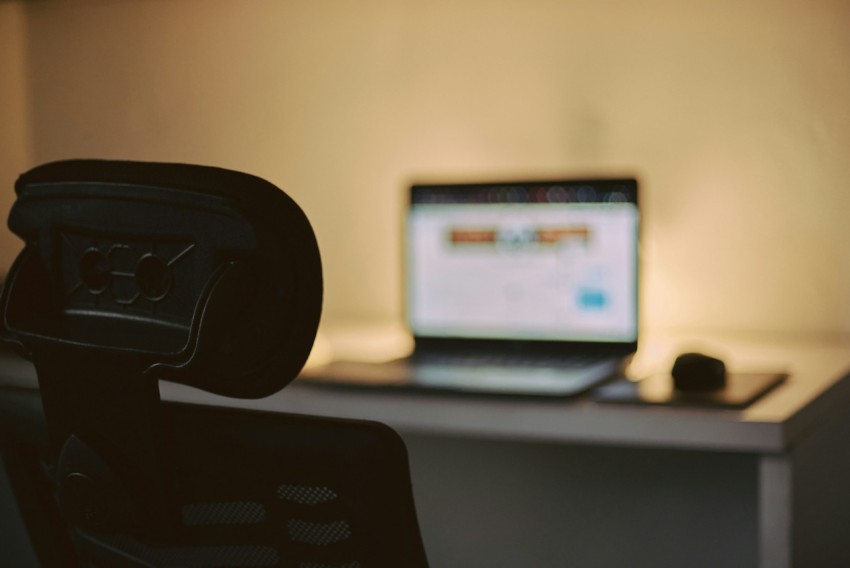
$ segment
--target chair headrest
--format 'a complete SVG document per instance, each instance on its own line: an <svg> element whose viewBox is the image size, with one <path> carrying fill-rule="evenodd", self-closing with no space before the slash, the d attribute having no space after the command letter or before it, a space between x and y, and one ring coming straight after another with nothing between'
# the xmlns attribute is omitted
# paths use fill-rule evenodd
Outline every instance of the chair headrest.
<svg viewBox="0 0 850 568"><path fill-rule="evenodd" d="M319 322L322 298L322 275L319 251L310 223L298 205L280 189L257 177L225 169L182 164L81 160L48 163L22 174L15 185L17 197L9 216L9 228L26 242L24 248L10 270L2 296L3 336L27 352L40 343L61 344L92 352L124 353L155 377L182 382L223 396L258 397L274 393L294 379L309 355Z"/></svg>

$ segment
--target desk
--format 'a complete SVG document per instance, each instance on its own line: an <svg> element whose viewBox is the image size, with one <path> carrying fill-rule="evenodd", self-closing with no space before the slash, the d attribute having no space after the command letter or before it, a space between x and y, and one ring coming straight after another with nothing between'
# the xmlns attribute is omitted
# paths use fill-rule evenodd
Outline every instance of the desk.
<svg viewBox="0 0 850 568"><path fill-rule="evenodd" d="M850 447L850 379L844 378L850 366L850 340L833 339L759 342L742 340L716 340L734 371L787 368L790 381L743 411L634 407L597 404L590 399L539 401L337 390L297 383L263 400L230 400L179 385L162 383L165 399L216 405L378 420L395 427L407 440L422 532L433 567L683 566L772 568L850 566ZM639 371L669 358L670 342L646 342L632 366ZM4 378L32 375L25 365L4 367Z"/></svg>

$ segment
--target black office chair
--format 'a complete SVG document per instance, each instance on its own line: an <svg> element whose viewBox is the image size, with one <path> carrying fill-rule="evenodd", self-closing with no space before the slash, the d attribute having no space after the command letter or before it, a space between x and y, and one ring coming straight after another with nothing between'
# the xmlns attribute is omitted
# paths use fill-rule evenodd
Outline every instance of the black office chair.
<svg viewBox="0 0 850 568"><path fill-rule="evenodd" d="M8 226L27 243L9 273L2 297L2 337L35 364L40 390L4 389L0 393L0 429L4 460L39 559L46 566L139 567L273 566L303 568L427 567L417 523L404 444L394 431L378 423L196 406L159 401L158 379L172 380L229 397L261 397L280 390L298 374L310 351L319 319L322 283L319 255L312 229L296 203L264 180L232 171L189 165L67 160L38 167L20 176Z"/></svg>

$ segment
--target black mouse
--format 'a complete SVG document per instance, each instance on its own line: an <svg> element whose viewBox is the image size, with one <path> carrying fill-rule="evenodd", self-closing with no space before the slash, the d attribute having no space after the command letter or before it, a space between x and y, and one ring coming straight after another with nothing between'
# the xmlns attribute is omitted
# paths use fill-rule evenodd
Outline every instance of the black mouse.
<svg viewBox="0 0 850 568"><path fill-rule="evenodd" d="M706 392L719 390L724 388L726 383L726 366L722 360L699 352L688 352L681 354L676 358L671 371L675 388L680 391L687 392Z"/></svg>

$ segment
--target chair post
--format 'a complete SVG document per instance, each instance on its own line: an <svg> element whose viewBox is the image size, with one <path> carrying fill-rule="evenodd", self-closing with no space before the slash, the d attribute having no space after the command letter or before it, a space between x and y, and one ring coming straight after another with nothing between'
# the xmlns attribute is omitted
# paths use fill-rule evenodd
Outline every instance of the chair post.
<svg viewBox="0 0 850 568"><path fill-rule="evenodd" d="M50 343L40 343L33 346L32 355L38 376L52 452L57 461L58 500L64 516L82 529L112 532L133 527L155 541L168 540L179 524L179 513L174 506L168 439L161 415L158 381L144 374L145 363L139 354L84 350L73 345Z"/></svg>

